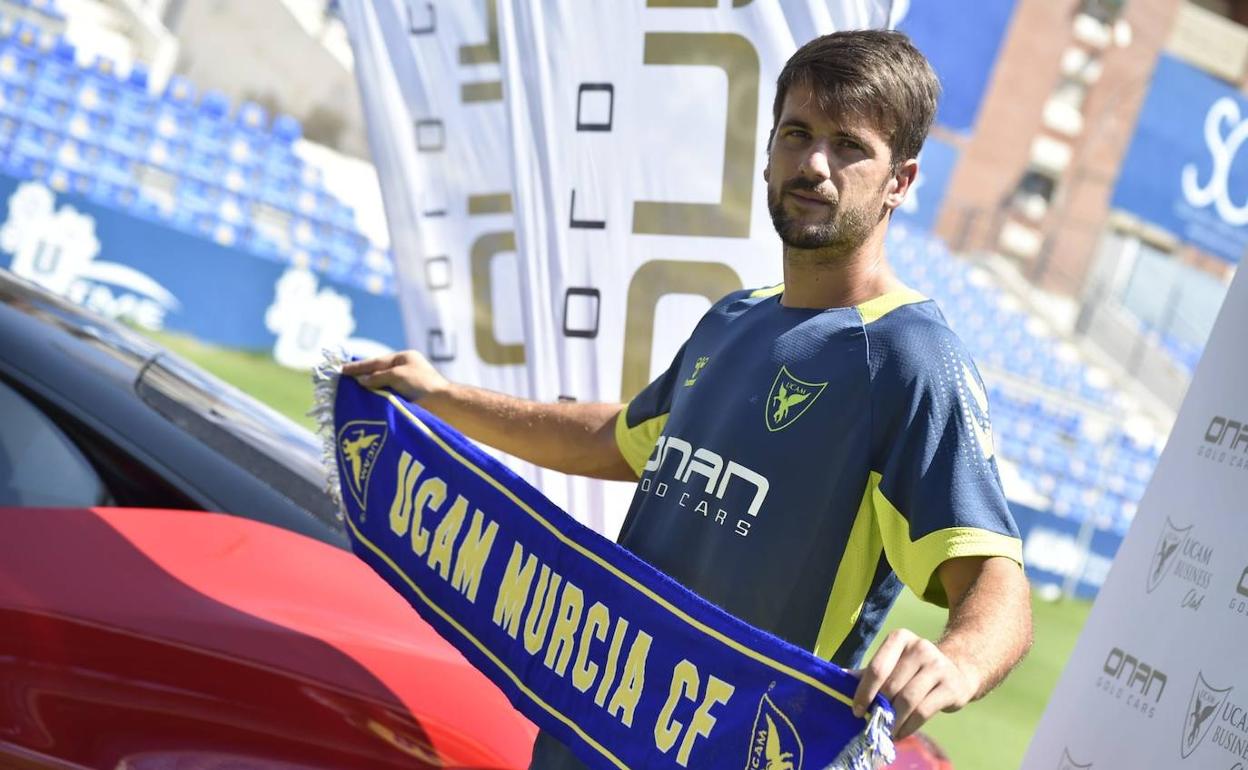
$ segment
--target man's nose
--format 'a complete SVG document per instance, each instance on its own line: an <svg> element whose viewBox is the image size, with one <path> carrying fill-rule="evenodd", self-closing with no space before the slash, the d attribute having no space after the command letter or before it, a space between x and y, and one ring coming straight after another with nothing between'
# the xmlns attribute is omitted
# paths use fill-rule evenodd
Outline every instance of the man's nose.
<svg viewBox="0 0 1248 770"><path fill-rule="evenodd" d="M822 181L830 178L830 166L828 152L824 147L814 147L805 156L799 170L803 177L817 181Z"/></svg>

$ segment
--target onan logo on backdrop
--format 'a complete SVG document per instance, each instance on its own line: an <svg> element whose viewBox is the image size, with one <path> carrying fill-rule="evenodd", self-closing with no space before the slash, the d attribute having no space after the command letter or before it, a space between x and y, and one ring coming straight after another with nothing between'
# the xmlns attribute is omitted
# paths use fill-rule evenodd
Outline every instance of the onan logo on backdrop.
<svg viewBox="0 0 1248 770"><path fill-rule="evenodd" d="M1243 768L1242 762L1248 759L1248 709L1229 698L1234 686L1219 687L1209 683L1201 670L1197 676L1184 716L1180 740L1180 754L1186 760L1203 746L1217 747L1239 761L1232 767ZM1208 766L1208 761L1202 760L1199 766Z"/></svg>
<svg viewBox="0 0 1248 770"><path fill-rule="evenodd" d="M1109 652L1097 680L1097 689L1150 719L1155 716L1156 705L1160 702L1168 681L1167 675L1118 647L1114 647Z"/></svg>
<svg viewBox="0 0 1248 770"><path fill-rule="evenodd" d="M1198 452L1199 457L1211 462L1231 468L1248 470L1248 423L1218 415L1212 418L1207 428Z"/></svg>
<svg viewBox="0 0 1248 770"><path fill-rule="evenodd" d="M18 186L8 201L8 218L0 228L0 248L13 255L10 271L105 317L127 320L151 329L163 329L167 313L179 311L180 303L174 295L151 277L126 265L95 260L101 249L93 218L66 204L57 209L55 194L40 182L25 182Z"/></svg>
<svg viewBox="0 0 1248 770"><path fill-rule="evenodd" d="M1164 522L1149 564L1146 585L1148 593L1152 593L1172 576L1175 582L1186 585L1187 589L1181 601L1182 607L1194 610L1199 609L1212 582L1212 574L1210 567L1214 548L1195 537L1194 524L1183 527L1175 526L1167 516Z"/></svg>
<svg viewBox="0 0 1248 770"><path fill-rule="evenodd" d="M1233 595L1231 597L1229 604L1230 611L1244 618L1248 618L1248 566L1245 566L1238 578Z"/></svg>
<svg viewBox="0 0 1248 770"><path fill-rule="evenodd" d="M1187 164L1182 171L1181 182L1183 195L1189 204L1198 210L1212 205L1219 217L1229 225L1236 227L1248 224L1248 199L1238 204L1231 199L1230 184L1232 167L1239 152L1248 136L1248 119L1241 117L1239 102L1228 96L1218 99L1207 111L1204 126L1204 137L1212 162L1208 177L1202 184L1197 164ZM1223 131L1223 124L1227 124L1227 131Z"/></svg>
<svg viewBox="0 0 1248 770"><path fill-rule="evenodd" d="M674 496L679 506L690 509L724 527L730 517L734 520L734 532L741 536L748 536L753 519L757 517L769 490L770 483L766 477L732 460L725 461L719 454L705 448L695 448L688 442L677 437L662 435L658 440L651 456L646 464L639 492L662 498ZM730 488L739 493L748 493L750 501L744 517L740 511L729 512L720 506ZM666 461L674 453L679 455L678 463L670 464Z"/></svg>

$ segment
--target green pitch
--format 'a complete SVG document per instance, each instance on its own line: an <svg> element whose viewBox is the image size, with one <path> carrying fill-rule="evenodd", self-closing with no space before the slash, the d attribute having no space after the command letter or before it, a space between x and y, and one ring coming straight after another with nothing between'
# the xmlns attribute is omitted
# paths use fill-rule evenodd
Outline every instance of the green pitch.
<svg viewBox="0 0 1248 770"><path fill-rule="evenodd" d="M924 730L948 753L956 770L1012 770L1018 768L1049 696L1091 608L1089 602L1075 601L1051 603L1033 599L1035 618L1035 645L1027 658L994 693L958 713L937 715ZM267 352L245 352L222 349L176 335L146 332L159 343L309 428L313 422L305 415L313 403L310 375L276 365ZM922 603L907 591L900 597L876 643L891 630L903 626L929 639L938 639L944 624L945 611Z"/></svg>

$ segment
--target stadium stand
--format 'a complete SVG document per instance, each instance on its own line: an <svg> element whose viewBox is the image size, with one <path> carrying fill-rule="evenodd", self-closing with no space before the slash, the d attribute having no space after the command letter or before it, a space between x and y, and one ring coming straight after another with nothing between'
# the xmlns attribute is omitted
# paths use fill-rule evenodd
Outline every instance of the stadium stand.
<svg viewBox="0 0 1248 770"><path fill-rule="evenodd" d="M889 255L903 281L936 300L976 358L989 391L996 448L1002 460L1016 467L1019 475L1042 497L1048 509L1059 516L1081 520L1090 515L1098 527L1123 532L1129 526L1160 453L1153 441L1125 428L1125 413L1104 375L1083 363L1074 348L1051 333L1040 319L1024 311L1013 295L999 288L989 273L954 256L940 240L895 224L890 230Z"/></svg>
<svg viewBox="0 0 1248 770"><path fill-rule="evenodd" d="M286 115L270 117L261 105L246 101L234 107L224 95L213 91L199 93L187 79L175 75L157 92L144 65L136 64L121 74L107 57L81 63L74 45L55 30L65 16L51 0L5 1L4 10L23 5L21 17L0 16L0 170L16 178L41 180L57 191L77 193L126 213L154 221L268 258L304 267L377 294L394 294L393 259L358 230L353 209L326 189L318 169L306 163L294 150L302 132L298 121Z"/></svg>

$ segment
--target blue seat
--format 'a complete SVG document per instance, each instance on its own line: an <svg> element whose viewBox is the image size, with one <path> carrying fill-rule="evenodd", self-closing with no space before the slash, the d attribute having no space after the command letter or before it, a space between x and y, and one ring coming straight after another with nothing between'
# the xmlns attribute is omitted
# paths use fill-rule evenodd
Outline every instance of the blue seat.
<svg viewBox="0 0 1248 770"><path fill-rule="evenodd" d="M161 100L168 104L181 107L191 107L195 104L196 90L192 82L186 77L179 75L172 75L167 82L165 89L160 96Z"/></svg>
<svg viewBox="0 0 1248 770"><path fill-rule="evenodd" d="M252 133L266 133L268 129L268 116L266 110L260 105L251 101L246 101L239 105L234 116L234 123L240 129Z"/></svg>
<svg viewBox="0 0 1248 770"><path fill-rule="evenodd" d="M276 140L284 144L289 145L302 137L302 128L300 122L296 119L287 115L279 115L273 121L271 129L271 133Z"/></svg>

